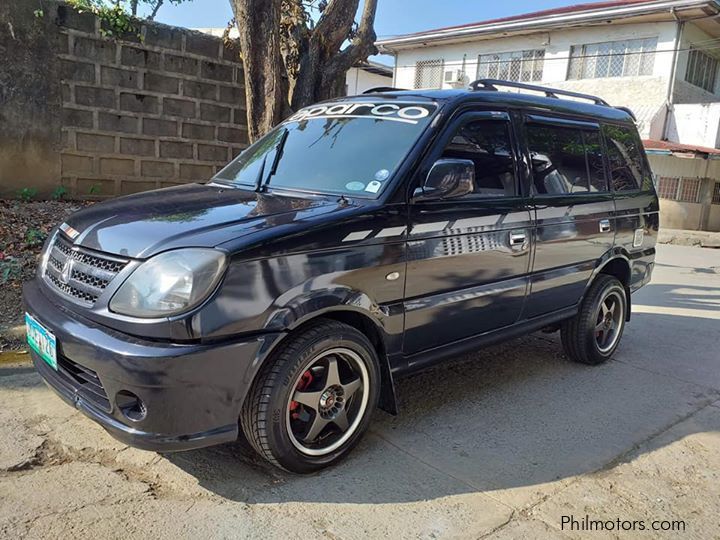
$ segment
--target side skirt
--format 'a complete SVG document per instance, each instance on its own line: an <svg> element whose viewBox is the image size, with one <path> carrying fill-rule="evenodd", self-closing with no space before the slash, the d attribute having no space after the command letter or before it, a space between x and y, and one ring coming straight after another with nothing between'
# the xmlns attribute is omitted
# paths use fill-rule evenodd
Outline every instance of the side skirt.
<svg viewBox="0 0 720 540"><path fill-rule="evenodd" d="M460 355L490 345L525 335L574 316L578 310L578 304L551 313L516 323L512 325L431 349L405 357L406 362L401 363L404 367L393 371L393 376L404 376L433 366L450 357Z"/></svg>

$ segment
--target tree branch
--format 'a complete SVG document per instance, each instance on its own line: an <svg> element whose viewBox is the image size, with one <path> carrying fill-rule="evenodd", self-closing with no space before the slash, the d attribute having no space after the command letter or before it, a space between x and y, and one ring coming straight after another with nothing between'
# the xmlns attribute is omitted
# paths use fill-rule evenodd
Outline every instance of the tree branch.
<svg viewBox="0 0 720 540"><path fill-rule="evenodd" d="M156 4L154 6L151 14L148 18L148 20L153 21L158 12L159 8L163 5L164 1L165 0L157 0Z"/></svg>
<svg viewBox="0 0 720 540"><path fill-rule="evenodd" d="M365 0L362 16L356 37L352 40L351 44L330 60L329 64L323 73L323 85L328 85L332 84L342 75L359 61L364 60L378 52L375 46L376 35L374 29L374 23L377 7L377 0Z"/></svg>
<svg viewBox="0 0 720 540"><path fill-rule="evenodd" d="M333 52L339 50L343 43L347 38L352 28L359 4L359 0L331 0L327 7L324 11L313 31L313 40L322 41L325 49Z"/></svg>

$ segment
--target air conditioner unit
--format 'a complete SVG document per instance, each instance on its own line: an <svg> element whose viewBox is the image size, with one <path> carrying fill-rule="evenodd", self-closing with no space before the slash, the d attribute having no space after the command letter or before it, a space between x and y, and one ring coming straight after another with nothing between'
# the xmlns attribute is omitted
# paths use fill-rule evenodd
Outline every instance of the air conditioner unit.
<svg viewBox="0 0 720 540"><path fill-rule="evenodd" d="M463 83L465 76L464 72L460 69L452 69L450 70L446 70L444 74L444 82L448 84L452 84Z"/></svg>

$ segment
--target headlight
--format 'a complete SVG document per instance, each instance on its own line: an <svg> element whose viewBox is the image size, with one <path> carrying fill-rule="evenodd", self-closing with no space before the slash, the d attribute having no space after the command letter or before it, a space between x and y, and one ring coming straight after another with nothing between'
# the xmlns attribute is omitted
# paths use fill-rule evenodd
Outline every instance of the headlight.
<svg viewBox="0 0 720 540"><path fill-rule="evenodd" d="M165 252L156 256L141 264L127 279L116 292L110 302L109 307L111 311L121 314L144 318L165 317L186 311L202 302L213 290L222 275L225 265L225 256L222 252L212 249L190 248Z"/></svg>

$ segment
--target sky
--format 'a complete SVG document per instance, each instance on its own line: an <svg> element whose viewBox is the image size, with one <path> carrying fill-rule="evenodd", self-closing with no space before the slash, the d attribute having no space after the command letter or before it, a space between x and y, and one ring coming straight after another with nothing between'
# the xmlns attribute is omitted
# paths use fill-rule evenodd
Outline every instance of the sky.
<svg viewBox="0 0 720 540"><path fill-rule="evenodd" d="M375 28L379 38L420 31L441 27L480 21L592 1L594 0L511 0L500 1L484 0L379 0ZM190 0L177 6L167 3L161 7L156 20L167 24L192 28L215 27L225 27L232 16L229 0ZM392 64L392 59L386 56L377 59L383 63Z"/></svg>

